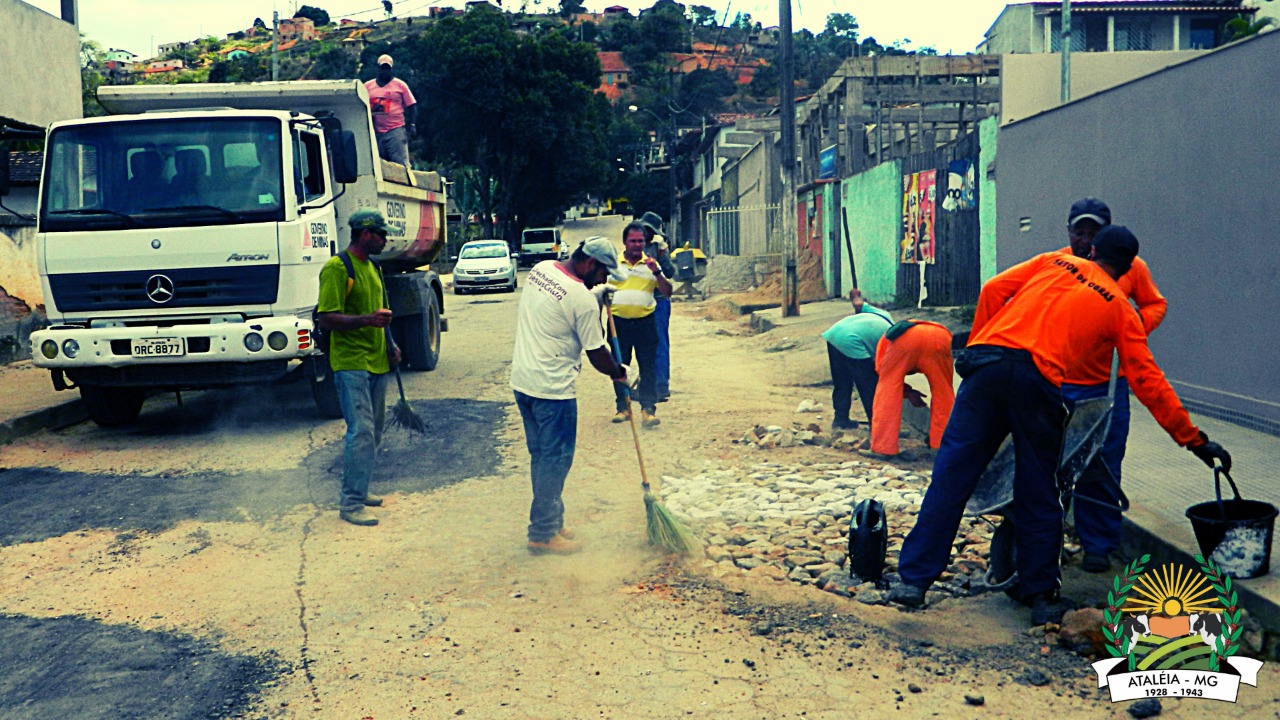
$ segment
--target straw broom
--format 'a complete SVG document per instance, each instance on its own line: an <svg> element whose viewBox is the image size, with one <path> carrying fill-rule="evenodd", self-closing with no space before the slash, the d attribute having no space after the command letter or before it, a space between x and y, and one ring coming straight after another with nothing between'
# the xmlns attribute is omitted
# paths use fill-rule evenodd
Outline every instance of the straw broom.
<svg viewBox="0 0 1280 720"><path fill-rule="evenodd" d="M427 424L416 412L408 402L405 395L399 365L395 365L394 372L400 397L393 407L386 424L388 428L402 427L411 433L426 434Z"/></svg>
<svg viewBox="0 0 1280 720"><path fill-rule="evenodd" d="M624 384L624 395L626 399L629 422L640 470L646 514L647 537L650 544L671 553L686 554L695 548L695 543L691 534L658 499L649 482L641 448L635 418L632 412L630 388ZM611 348L615 361L621 364L622 358L611 307L607 307Z"/></svg>

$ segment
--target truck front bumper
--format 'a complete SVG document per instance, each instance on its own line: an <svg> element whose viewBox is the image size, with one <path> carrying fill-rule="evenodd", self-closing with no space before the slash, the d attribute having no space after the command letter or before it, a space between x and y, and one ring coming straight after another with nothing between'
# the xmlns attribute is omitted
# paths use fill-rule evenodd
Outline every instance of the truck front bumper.
<svg viewBox="0 0 1280 720"><path fill-rule="evenodd" d="M247 363L267 361L286 361L315 354L313 335L314 323L309 319L290 317L268 317L233 323L126 326L91 328L62 325L31 333L30 346L33 363L38 367L70 371L93 368L117 368L131 366L203 363Z"/></svg>

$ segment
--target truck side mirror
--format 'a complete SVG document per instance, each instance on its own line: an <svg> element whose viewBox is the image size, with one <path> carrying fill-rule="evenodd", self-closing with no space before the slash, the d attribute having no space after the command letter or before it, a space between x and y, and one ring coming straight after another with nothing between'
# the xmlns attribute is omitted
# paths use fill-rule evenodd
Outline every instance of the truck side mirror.
<svg viewBox="0 0 1280 720"><path fill-rule="evenodd" d="M10 191L10 156L8 147L0 148L0 196L8 195Z"/></svg>
<svg viewBox="0 0 1280 720"><path fill-rule="evenodd" d="M336 182L347 184L355 182L358 178L358 168L357 164L358 158L354 135L352 131L341 130L332 136L336 141L333 154L335 165L333 174Z"/></svg>

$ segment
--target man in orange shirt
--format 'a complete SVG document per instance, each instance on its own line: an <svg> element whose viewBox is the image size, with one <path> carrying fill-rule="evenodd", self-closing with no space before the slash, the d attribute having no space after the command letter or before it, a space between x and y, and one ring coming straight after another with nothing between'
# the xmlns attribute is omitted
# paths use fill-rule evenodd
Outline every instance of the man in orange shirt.
<svg viewBox="0 0 1280 720"><path fill-rule="evenodd" d="M1059 621L1065 608L1058 600L1063 512L1056 474L1067 414L1060 386L1079 361L1079 348L1115 348L1134 392L1173 439L1212 467L1217 460L1230 470L1230 455L1193 424L1151 355L1141 321L1115 281L1130 269L1139 247L1136 238L1123 226L1109 225L1095 236L1092 261L1057 252L1043 254L997 275L982 287L966 355L959 369L964 376L917 521L904 543L898 564L902 583L891 590L889 600L910 607L922 606L927 588L945 571L965 506L981 475L1006 436L1012 434L1015 453L1014 510L1019 583L1009 594L1032 606L1032 625Z"/></svg>
<svg viewBox="0 0 1280 720"><path fill-rule="evenodd" d="M1107 470L1092 466L1077 487L1077 498L1074 504L1075 527L1084 551L1082 570L1098 573L1110 570L1110 554L1120 547L1122 518L1119 508L1119 486L1130 421L1129 384L1121 371L1117 378L1109 429L1098 457ZM1094 347L1064 378L1062 393L1070 409L1083 400L1107 396L1110 388L1111 350ZM1149 267L1141 258L1135 258L1131 269L1116 281L1120 289L1137 307L1145 331L1149 336L1163 320L1168 304L1153 281ZM1072 205L1068 217L1069 247L1060 250L1087 259L1091 256L1093 240L1099 231L1111 223L1111 210L1105 203L1095 198L1083 198Z"/></svg>

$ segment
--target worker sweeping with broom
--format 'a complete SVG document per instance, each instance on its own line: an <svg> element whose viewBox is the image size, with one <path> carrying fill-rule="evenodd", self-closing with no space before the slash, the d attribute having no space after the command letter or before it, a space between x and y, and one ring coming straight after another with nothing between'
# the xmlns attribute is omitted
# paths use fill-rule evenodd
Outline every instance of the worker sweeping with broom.
<svg viewBox="0 0 1280 720"><path fill-rule="evenodd" d="M592 238L581 244L567 260L544 260L530 269L519 305L510 382L522 419L529 453L533 498L530 510L527 548L532 555L578 553L582 546L564 526L563 486L575 456L577 423L576 381L582 366L581 357L584 350L593 368L617 382L626 383L626 368L615 361L606 342L600 320L600 301L590 291L610 278L621 281L616 247L606 238Z"/></svg>

